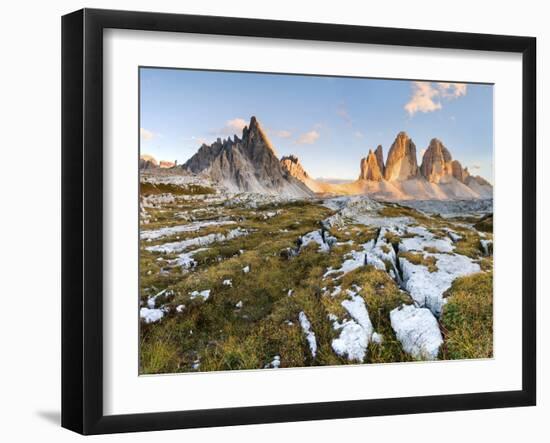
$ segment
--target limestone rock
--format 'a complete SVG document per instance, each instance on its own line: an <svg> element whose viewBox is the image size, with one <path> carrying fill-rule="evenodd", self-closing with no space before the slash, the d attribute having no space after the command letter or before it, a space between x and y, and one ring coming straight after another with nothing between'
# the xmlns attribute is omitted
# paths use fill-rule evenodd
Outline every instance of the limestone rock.
<svg viewBox="0 0 550 443"><path fill-rule="evenodd" d="M454 176L453 171L453 164L452 157L449 151L438 138L431 139L431 141L423 156L422 163L420 169L422 176L432 183L439 183L448 176Z"/></svg>
<svg viewBox="0 0 550 443"><path fill-rule="evenodd" d="M462 167L461 163L457 160L452 160L451 165L451 169L453 177L454 177L461 182L464 183L467 176L467 170L465 173L465 171Z"/></svg>
<svg viewBox="0 0 550 443"><path fill-rule="evenodd" d="M233 139L218 139L210 145L203 144L196 154L183 165L184 169L194 173L205 173L232 191L239 191L285 195L295 197L305 197L313 195L312 191L303 183L291 175L284 169L276 155L274 148L256 118L252 117L249 125L244 128L241 140L235 135Z"/></svg>
<svg viewBox="0 0 550 443"><path fill-rule="evenodd" d="M292 155L287 156L283 156L280 161L281 165L292 177L296 178L301 181L304 181L309 178L308 172L306 172L296 156Z"/></svg>
<svg viewBox="0 0 550 443"><path fill-rule="evenodd" d="M439 352L439 347L443 344L443 340L437 320L429 310L425 308L420 308L413 305L403 305L390 311L390 319L391 325L396 334L397 339L400 341L404 351L417 359L436 360Z"/></svg>
<svg viewBox="0 0 550 443"><path fill-rule="evenodd" d="M400 132L397 136L389 151L385 167L384 178L388 181L402 181L417 177L418 175L418 168L416 154L416 146L405 132Z"/></svg>
<svg viewBox="0 0 550 443"><path fill-rule="evenodd" d="M479 176L468 175L465 180L465 185L467 186L475 192L482 198L488 198L492 197L493 193L493 187L490 182Z"/></svg>
<svg viewBox="0 0 550 443"><path fill-rule="evenodd" d="M378 145L378 146L375 151L375 153L379 168L383 176L385 170L383 155L383 149L381 145Z"/></svg>
<svg viewBox="0 0 550 443"><path fill-rule="evenodd" d="M471 176L470 174L466 180L466 184L468 185L472 183L474 180L478 185L483 186L492 186L487 180L480 176Z"/></svg>
<svg viewBox="0 0 550 443"><path fill-rule="evenodd" d="M493 189L490 183L478 176L474 176L455 159L439 139L432 139L418 167L415 144L405 132L400 132L391 146L385 163L382 146L378 147L361 160L359 178L355 180L328 181L314 178L308 174L296 155L288 155L279 159L274 148L256 118L252 117L248 126L243 129L242 138L235 136L225 139L219 138L210 145L203 144L197 152L183 165L183 169L193 173L208 175L231 192L249 192L301 198L317 195L327 196L358 195L368 194L383 200L483 199L492 197ZM139 166L158 167L158 161L147 163L142 159Z"/></svg>
<svg viewBox="0 0 550 443"><path fill-rule="evenodd" d="M163 169L165 169L172 168L176 166L176 162L161 160L159 164L159 167Z"/></svg>
<svg viewBox="0 0 550 443"><path fill-rule="evenodd" d="M381 181L383 178L382 172L380 169L379 162L376 154L370 149L367 157L362 159L360 165L361 168L360 173L359 180L364 180Z"/></svg>
<svg viewBox="0 0 550 443"><path fill-rule="evenodd" d="M159 164L157 160L152 156L147 154L144 154L140 156L139 167L141 169L154 169L159 167Z"/></svg>

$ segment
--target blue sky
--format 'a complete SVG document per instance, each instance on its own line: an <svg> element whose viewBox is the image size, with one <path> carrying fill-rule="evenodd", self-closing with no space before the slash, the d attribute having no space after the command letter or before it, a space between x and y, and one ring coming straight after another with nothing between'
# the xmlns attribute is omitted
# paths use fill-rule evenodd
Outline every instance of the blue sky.
<svg viewBox="0 0 550 443"><path fill-rule="evenodd" d="M379 144L383 146L385 160L391 145L399 131L406 131L416 144L419 165L422 153L434 136L441 139L452 155L471 171L492 181L493 119L493 86L487 85L389 80L184 70L174 69L141 68L140 113L141 153L154 155L157 159L184 162L195 153L203 142L210 144L218 137L241 135L242 127L254 114L266 131L279 156L291 154L297 155L308 173L315 177L354 179L358 176L360 159Z"/></svg>

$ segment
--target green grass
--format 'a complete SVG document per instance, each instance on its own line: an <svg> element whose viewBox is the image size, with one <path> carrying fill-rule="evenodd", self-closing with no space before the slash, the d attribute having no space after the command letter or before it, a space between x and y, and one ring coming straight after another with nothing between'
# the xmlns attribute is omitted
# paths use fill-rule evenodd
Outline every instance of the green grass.
<svg viewBox="0 0 550 443"><path fill-rule="evenodd" d="M236 221L234 225L210 227L149 242L140 242L140 293L142 305L152 296L164 289L169 289L169 296L157 298L157 307L163 305L170 310L160 322L151 324L140 323L140 374L154 374L178 372L259 369L270 363L275 355L281 356L281 367L293 367L350 364L348 360L335 354L332 348L332 340L340 334L327 316L334 313L340 321L350 317L340 303L349 297L345 290L357 285L363 288L358 292L364 299L375 330L384 337L381 345L370 343L365 363L403 362L412 360L403 351L391 327L389 312L403 303L411 303L410 297L397 286L387 273L370 266L362 267L339 278L335 275L323 279L326 269L340 267L347 252L376 237L378 228L353 224L331 228L331 232L342 244L334 247L327 253L319 253L317 244L309 244L295 257L287 251L296 249L298 237L320 228L320 221L331 215L332 211L315 202L299 201L282 204L269 204L252 209L237 205L209 204L198 198L165 203L161 208L147 208L151 221L143 230L185 223L177 214L193 214L194 220L218 219L222 217ZM463 286L456 284L450 289L445 327L447 343L441 358L465 358L477 337L466 335L468 322L473 320L473 301L467 299L466 283L461 281ZM196 267L186 270L170 263L179 254L162 254L145 251L147 246L225 231L236 228L246 229L249 235L209 245L206 250L195 255ZM454 227L449 221L425 217L416 211L395 205L386 207L385 216L409 216L421 221L438 234L444 226ZM492 271L492 257L482 257L476 232L456 229L465 237L463 245L456 245L476 258L483 270ZM314 359L297 318L302 311L307 315L316 336L318 351ZM425 265L432 271L437 270L434 257L420 253L404 253L412 263ZM191 298L190 292L211 289L210 299ZM389 232L386 237L391 244L397 245L403 237ZM262 215L267 211L281 211L267 221ZM330 294L336 285L342 286L342 292L333 298ZM168 189L155 187L152 193L161 193ZM471 283L472 288L481 290L479 283ZM183 312L177 312L175 307L185 305ZM226 279L231 279L232 286L222 284ZM251 269L249 273L242 272L245 265Z"/></svg>
<svg viewBox="0 0 550 443"><path fill-rule="evenodd" d="M478 261L478 263L482 271L492 271L493 269L493 259L492 255L487 257L481 257Z"/></svg>
<svg viewBox="0 0 550 443"><path fill-rule="evenodd" d="M194 184L190 184L183 186L167 183L162 183L140 182L140 195L144 196L149 195L155 195L169 193L176 195L199 195L214 194L216 189L210 187Z"/></svg>
<svg viewBox="0 0 550 443"><path fill-rule="evenodd" d="M148 288L154 286L156 291L168 286L175 294L167 301L172 310L161 322L142 326L142 345L141 373L153 373L191 371L194 362L199 358L201 371L262 368L278 354L281 358L281 367L293 367L314 365L337 365L351 363L332 352L332 340L338 336L327 316L332 313L343 319L346 314L340 302L347 297L344 290L339 298L333 298L326 294L337 283L347 288L356 283L365 288L361 293L374 313L377 331L385 336L384 344L379 345L371 344L368 361L377 362L406 360L389 324L389 311L408 299L386 273L367 267L344 276L341 283L322 278L328 267L340 267L344 255L353 246L345 245L335 247L328 253L319 253L316 243L303 248L299 255L289 259L280 253L288 247L295 247L298 236L319 228L319 221L330 215L330 211L320 205L305 203L280 206L282 213L265 221L247 214L245 210L238 210L246 219L238 225L251 231L251 235L212 245L209 249L195 256L199 266L189 272L173 269L169 276L159 277L157 272L163 265L155 259L159 256L142 250L142 301L153 294ZM316 335L318 351L314 359L298 321L298 313L305 312ZM376 230L365 226L346 231L355 242L366 241L376 235ZM189 298L193 290L211 289L211 297L206 301ZM182 314L176 313L174 307L181 304L187 306ZM225 279L231 279L232 287L221 284ZM246 274L241 270L247 265L251 271ZM349 236L340 230L341 240ZM237 302L242 302L242 309L236 308ZM144 271L154 271L149 275Z"/></svg>
<svg viewBox="0 0 550 443"><path fill-rule="evenodd" d="M455 253L467 256L471 258L475 259L479 258L482 254L480 239L479 234L475 231L468 229L463 229L461 230L457 229L457 230L462 238L455 243L455 249L452 251Z"/></svg>
<svg viewBox="0 0 550 443"><path fill-rule="evenodd" d="M252 231L249 236L213 245L206 251L195 256L199 264L190 273L173 268L174 277L168 286L176 293L170 303L173 311L160 322L143 328L142 339L142 373L158 373L170 368L174 371L189 371L196 357L201 360L200 371L261 368L271 361L274 355L281 355L281 366L301 366L313 364L335 364L335 357L329 349L332 332L326 318L326 313L318 299L320 292L319 283L327 267L340 265L341 255L349 249L348 245L336 247L330 254L317 253L317 245L311 245L301 251L300 255L290 260L281 255L281 251L295 246L298 237L319 227L319 220L326 218L331 212L324 207L304 202L282 206L282 213L265 221L251 214L238 225ZM167 287L156 272L162 266L155 258L159 255L142 250L142 301L152 294L146 289L154 285L157 289ZM317 361L313 361L297 320L299 311L306 312L318 337L320 347ZM206 301L190 298L189 292L211 288L211 297ZM185 318L184 333L159 332L166 329L176 329ZM173 308L181 303L187 306L183 314L176 314ZM224 279L232 279L232 286L222 285ZM247 275L241 270L247 265L251 268ZM295 290L291 298L287 295L289 288ZM235 306L241 300L244 306L239 310ZM176 362L163 362L165 358ZM153 328L156 334L148 333Z"/></svg>
<svg viewBox="0 0 550 443"><path fill-rule="evenodd" d="M402 257L406 259L411 263L415 265L421 265L427 267L429 272L433 273L438 270L436 263L437 261L435 257L427 255L421 253L409 252L400 252L398 257Z"/></svg>
<svg viewBox="0 0 550 443"><path fill-rule="evenodd" d="M169 373L178 371L178 350L177 341L171 328L166 325L162 328L158 328L153 325L145 325L141 324L141 331L140 354L140 374L146 374Z"/></svg>
<svg viewBox="0 0 550 443"><path fill-rule="evenodd" d="M474 226L477 230L485 232L493 232L493 214L488 214L480 219L477 223L474 224Z"/></svg>
<svg viewBox="0 0 550 443"><path fill-rule="evenodd" d="M442 253L438 249L434 247L428 246L429 247L424 247L424 251L428 252L429 253Z"/></svg>
<svg viewBox="0 0 550 443"><path fill-rule="evenodd" d="M483 272L473 275L462 277L454 281L451 287L445 294L449 301L444 306L441 318L441 326L445 339L445 343L440 352L443 359L458 359L489 358L493 356L493 276L492 272Z"/></svg>
<svg viewBox="0 0 550 443"><path fill-rule="evenodd" d="M389 204L382 208L379 212L381 216L386 217L409 217L418 222L418 223L430 225L438 221L434 218L430 217L412 208L407 207L396 204Z"/></svg>
<svg viewBox="0 0 550 443"><path fill-rule="evenodd" d="M410 238L415 237L415 234L409 233L401 234L397 234L393 232L389 231L387 231L384 236L387 242L391 244L396 249L403 238ZM389 250L387 246L383 248L384 252L389 252Z"/></svg>

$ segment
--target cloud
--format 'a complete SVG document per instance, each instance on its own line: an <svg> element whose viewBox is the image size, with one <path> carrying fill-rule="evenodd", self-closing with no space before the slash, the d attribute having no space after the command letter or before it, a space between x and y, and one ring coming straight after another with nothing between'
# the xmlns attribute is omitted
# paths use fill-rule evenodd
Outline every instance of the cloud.
<svg viewBox="0 0 550 443"><path fill-rule="evenodd" d="M319 139L320 135L316 130L313 130L302 134L297 138L296 143L299 144L306 144L310 145L313 144Z"/></svg>
<svg viewBox="0 0 550 443"><path fill-rule="evenodd" d="M347 109L346 105L342 104L340 104L336 111L337 115L341 117L345 122L348 126L352 126L353 122L353 119L352 119L348 109Z"/></svg>
<svg viewBox="0 0 550 443"><path fill-rule="evenodd" d="M442 108L441 103L433 100L438 97L439 91L431 86L431 84L427 82L413 82L412 88L413 92L411 99L404 107L410 116L412 116L419 111L424 113L431 112Z"/></svg>
<svg viewBox="0 0 550 443"><path fill-rule="evenodd" d="M151 131L148 130L144 128L140 128L140 135L141 139L146 140L150 140L154 138L155 134Z"/></svg>
<svg viewBox="0 0 550 443"><path fill-rule="evenodd" d="M225 125L221 130L222 133L231 135L236 134L234 133L240 134L245 126L247 126L247 122L244 119L240 118L236 118L226 121Z"/></svg>
<svg viewBox="0 0 550 443"><path fill-rule="evenodd" d="M292 132L287 130L276 130L272 133L276 136L282 138L289 138L292 136Z"/></svg>
<svg viewBox="0 0 550 443"><path fill-rule="evenodd" d="M363 138L364 136L364 134L360 131L354 131L353 134L356 138Z"/></svg>
<svg viewBox="0 0 550 443"><path fill-rule="evenodd" d="M441 94L445 98L457 98L466 95L467 85L460 83L443 83L441 82L437 84Z"/></svg>
<svg viewBox="0 0 550 443"><path fill-rule="evenodd" d="M462 96L466 95L467 85L460 83L448 83L440 82L436 83L416 81L412 83L412 95L409 101L405 104L404 108L411 117L418 112L427 113L442 109L442 101L455 99Z"/></svg>
<svg viewBox="0 0 550 443"><path fill-rule="evenodd" d="M238 133L239 137L244 127L247 126L247 121L241 118L234 118L226 121L223 127L215 129L210 130L209 133L211 135L218 136L222 135L223 136L231 136Z"/></svg>
<svg viewBox="0 0 550 443"><path fill-rule="evenodd" d="M470 165L469 169L477 170L481 169L481 165L479 164L472 164L474 165Z"/></svg>

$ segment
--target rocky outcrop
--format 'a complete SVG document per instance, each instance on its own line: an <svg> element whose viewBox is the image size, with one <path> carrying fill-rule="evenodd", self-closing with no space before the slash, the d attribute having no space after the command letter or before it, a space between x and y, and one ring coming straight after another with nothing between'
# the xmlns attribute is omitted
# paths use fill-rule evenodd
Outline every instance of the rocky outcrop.
<svg viewBox="0 0 550 443"><path fill-rule="evenodd" d="M167 169L175 167L177 163L169 161L161 160L159 164L159 167L163 169Z"/></svg>
<svg viewBox="0 0 550 443"><path fill-rule="evenodd" d="M139 168L142 169L154 169L159 167L159 164L157 160L152 156L147 154L144 154L140 156L139 164Z"/></svg>
<svg viewBox="0 0 550 443"><path fill-rule="evenodd" d="M420 170L421 174L429 183L438 184L443 183L456 186L459 185L465 185L467 189L479 198L487 198L492 197L493 187L489 182L481 177L470 175L468 168L463 168L461 164L458 160L453 160L450 152L439 139L433 138L424 154Z"/></svg>
<svg viewBox="0 0 550 443"><path fill-rule="evenodd" d="M461 163L457 160L453 160L451 163L451 170L453 177L460 181L460 182L465 183L466 178L468 174L467 170L463 169Z"/></svg>
<svg viewBox="0 0 550 443"><path fill-rule="evenodd" d="M421 167L417 166L415 145L405 132L400 132L391 147L384 167L382 147L378 146L375 152L370 151L368 157L362 159L360 165L361 171L357 181L347 185L340 186L334 193L346 191L350 194L361 193L378 196L377 198L401 200L416 199L467 199L488 198L492 197L492 185L480 177L471 176L467 168L463 168L461 163L457 160L453 160L450 151L436 138L432 139L423 156Z"/></svg>
<svg viewBox="0 0 550 443"><path fill-rule="evenodd" d="M405 132L400 132L397 136L389 151L385 167L384 179L388 181L402 181L414 178L418 176L418 167L416 155L416 146Z"/></svg>
<svg viewBox="0 0 550 443"><path fill-rule="evenodd" d="M360 165L360 171L359 180L364 180L381 181L383 178L383 174L381 170L379 165L379 161L376 154L370 149L367 157L362 159Z"/></svg>
<svg viewBox="0 0 550 443"><path fill-rule="evenodd" d="M383 154L383 149L381 145L378 145L378 146L375 151L375 153L379 168L382 174L383 175L385 171L384 161Z"/></svg>
<svg viewBox="0 0 550 443"><path fill-rule="evenodd" d="M482 198L488 198L492 197L493 191L493 187L490 182L479 176L468 175L465 180L465 185L474 191Z"/></svg>
<svg viewBox="0 0 550 443"><path fill-rule="evenodd" d="M241 140L237 136L223 140L219 138L212 145L202 145L198 152L183 165L184 169L194 173L207 173L212 178L225 186L232 191L240 191L275 194L297 197L305 197L314 194L305 184L291 175L281 164L271 143L256 118L252 117L248 126L244 128Z"/></svg>
<svg viewBox="0 0 550 443"><path fill-rule="evenodd" d="M210 145L203 144L197 152L182 167L189 172L206 174L233 192L249 192L280 195L300 198L315 195L345 195L368 194L382 199L397 200L412 200L417 199L432 200L492 198L492 184L480 177L471 175L451 154L441 141L435 138L431 140L419 167L417 161L415 144L405 132L399 132L390 149L385 163L381 145L361 160L359 177L356 181L328 182L312 178L295 155L284 156L279 160L271 143L256 118L252 117L248 126L243 129L242 138L235 136L225 139L218 139Z"/></svg>
<svg viewBox="0 0 550 443"><path fill-rule="evenodd" d="M230 148L232 144L240 142L240 141L235 134L233 141L230 137L226 141L219 138L210 145L203 143L196 154L191 157L183 166L186 169L191 172L197 173L205 171L209 168L216 157L221 153L222 149L226 149Z"/></svg>
<svg viewBox="0 0 550 443"><path fill-rule="evenodd" d="M487 180L480 176L472 176L470 175L466 180L466 184L469 185L475 182L479 185L482 186L492 186Z"/></svg>
<svg viewBox="0 0 550 443"><path fill-rule="evenodd" d="M283 156L280 161L282 167L286 171L293 177L303 182L307 179L309 179L309 175L304 169L296 156L292 155L287 156Z"/></svg>
<svg viewBox="0 0 550 443"><path fill-rule="evenodd" d="M449 151L438 138L431 139L431 141L423 156L422 163L420 167L421 175L431 183L439 183L446 176L453 176L453 172L452 157Z"/></svg>

